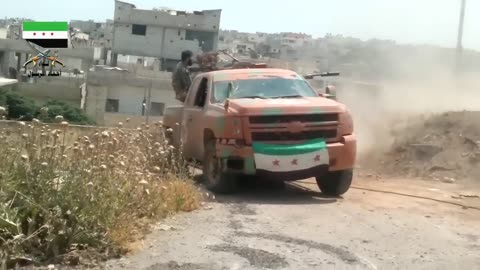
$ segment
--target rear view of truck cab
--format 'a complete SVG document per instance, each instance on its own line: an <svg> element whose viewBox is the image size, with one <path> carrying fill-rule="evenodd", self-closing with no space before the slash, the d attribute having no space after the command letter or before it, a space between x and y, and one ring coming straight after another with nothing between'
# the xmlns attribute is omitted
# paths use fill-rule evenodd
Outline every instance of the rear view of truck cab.
<svg viewBox="0 0 480 270"><path fill-rule="evenodd" d="M338 196L347 192L351 184L356 153L356 140L354 135L352 118L346 106L334 100L319 96L305 79L292 71L280 69L262 68L211 71L197 76L181 113L181 138L183 145L183 152L186 157L201 160L205 184L212 191L224 193L233 192L237 184L246 176L256 176L259 182L264 177L272 178L279 181L292 181L314 177L321 191L328 195Z"/></svg>

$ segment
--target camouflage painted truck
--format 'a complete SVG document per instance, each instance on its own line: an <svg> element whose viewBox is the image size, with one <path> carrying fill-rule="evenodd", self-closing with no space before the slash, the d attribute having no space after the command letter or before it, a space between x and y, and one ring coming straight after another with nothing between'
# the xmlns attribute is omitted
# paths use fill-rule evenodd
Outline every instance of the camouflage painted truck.
<svg viewBox="0 0 480 270"><path fill-rule="evenodd" d="M237 182L249 176L254 176L260 180L264 176L282 181L292 181L314 177L321 191L326 195L338 196L346 193L351 184L356 154L356 139L354 134L352 118L346 106L319 93L313 89L304 76L300 76L293 71L254 66L244 68L218 70L200 73L194 79L184 105L167 107L164 118L165 128L173 128L172 143L182 148L183 155L188 159L197 160L202 163L203 175L206 187L212 191L222 193L234 192Z"/></svg>

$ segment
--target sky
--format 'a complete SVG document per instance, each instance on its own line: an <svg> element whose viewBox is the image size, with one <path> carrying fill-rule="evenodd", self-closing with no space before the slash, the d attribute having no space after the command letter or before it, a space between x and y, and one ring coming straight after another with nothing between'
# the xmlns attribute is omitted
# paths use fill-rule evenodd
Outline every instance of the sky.
<svg viewBox="0 0 480 270"><path fill-rule="evenodd" d="M123 0L134 4L141 9L151 9L155 7L167 7L172 9L189 11L207 9L222 9L221 28L250 32L304 32L319 38L327 33L338 34L365 39L373 38L394 40L400 43L438 45L444 47L455 47L457 36L461 0L302 0L290 1L268 0L246 0L240 1L218 0ZM62 21L92 19L99 22L113 18L114 0L14 0L1 0L0 9L0 17L23 17L37 20ZM480 0L467 0L464 35L463 43L465 48L480 50L480 30L473 26L480 25ZM50 8L39 11L38 6Z"/></svg>

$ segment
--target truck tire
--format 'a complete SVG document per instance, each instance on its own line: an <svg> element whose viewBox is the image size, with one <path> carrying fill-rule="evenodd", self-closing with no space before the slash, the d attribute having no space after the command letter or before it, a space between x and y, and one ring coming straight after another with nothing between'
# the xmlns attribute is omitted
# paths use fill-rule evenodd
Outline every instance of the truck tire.
<svg viewBox="0 0 480 270"><path fill-rule="evenodd" d="M204 157L202 162L203 178L206 188L213 192L218 193L227 194L235 192L237 188L237 176L233 174L222 172L221 167L222 165L220 160L216 156L216 147L215 149L216 142L215 140L211 140L206 143Z"/></svg>
<svg viewBox="0 0 480 270"><path fill-rule="evenodd" d="M349 169L351 170L347 170L330 172L326 175L321 177L316 177L316 181L319 188L323 194L330 196L340 196L346 193L349 189L351 185L353 176L353 170Z"/></svg>

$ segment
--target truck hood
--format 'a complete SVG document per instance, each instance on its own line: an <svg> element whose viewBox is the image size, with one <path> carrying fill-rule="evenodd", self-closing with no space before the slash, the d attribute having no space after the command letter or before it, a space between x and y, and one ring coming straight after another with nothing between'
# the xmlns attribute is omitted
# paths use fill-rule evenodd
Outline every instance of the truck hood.
<svg viewBox="0 0 480 270"><path fill-rule="evenodd" d="M264 114L282 114L286 113L291 114L307 114L324 112L322 113L339 113L345 111L345 105L342 104L333 100L321 97L302 97L304 98L269 99L230 99L228 102L228 113L240 116L244 116Z"/></svg>

